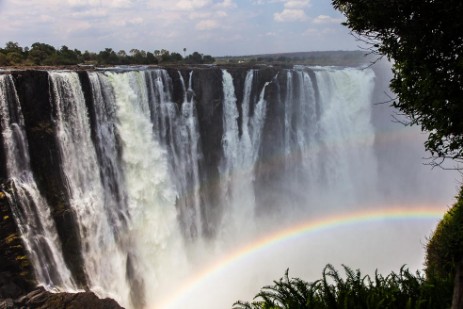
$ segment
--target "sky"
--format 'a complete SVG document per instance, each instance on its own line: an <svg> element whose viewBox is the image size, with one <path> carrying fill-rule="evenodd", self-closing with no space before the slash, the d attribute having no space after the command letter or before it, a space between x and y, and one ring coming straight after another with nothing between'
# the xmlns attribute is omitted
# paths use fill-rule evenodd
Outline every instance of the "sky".
<svg viewBox="0 0 463 309"><path fill-rule="evenodd" d="M187 48L187 54L196 51L214 56L263 54L270 53L335 50L357 50L359 44L350 34L348 29L341 25L344 16L332 8L330 0L0 0L0 46L4 47L7 41L17 42L24 47L36 42L48 43L58 48L64 45L81 50L98 51L108 48L129 51L134 48L149 51L165 49L174 52L183 53L183 49Z"/></svg>

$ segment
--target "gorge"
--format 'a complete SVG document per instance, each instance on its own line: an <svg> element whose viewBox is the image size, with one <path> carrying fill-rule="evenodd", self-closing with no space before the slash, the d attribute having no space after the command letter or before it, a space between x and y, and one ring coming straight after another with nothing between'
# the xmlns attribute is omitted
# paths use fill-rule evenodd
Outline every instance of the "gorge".
<svg viewBox="0 0 463 309"><path fill-rule="evenodd" d="M226 259L248 243L302 222L338 215L399 208L406 214L412 209L425 209L443 213L454 191L453 179L420 164L422 138L417 131L404 128L391 121L388 104L374 104L385 101L383 93L387 81L381 70L367 67L187 66L181 67L124 67L95 70L17 70L0 72L1 150L0 154L2 267L0 271L19 278L18 285L27 289L38 284L52 291L90 290L102 297L110 297L126 308L184 308L171 300L183 284L215 263L214 258ZM437 222L438 216L417 222L401 221L388 225L380 219L379 226L352 234L351 244L360 243L356 251L371 250L371 241L379 242L379 246L399 263L407 263L397 251L403 250L419 237ZM305 245L292 254L288 261L300 255L297 265L312 263L303 259L310 254L331 258L337 255L330 245L343 247L342 231L320 235L315 248ZM234 287L253 293L260 285L264 265L275 265L263 258L240 271L251 274ZM199 298L218 297L215 307L228 306L240 296L231 295L231 303L225 296L231 287L222 287L221 277ZM201 300L186 299L191 308L202 308ZM420 264L420 254L412 252L413 259L410 263ZM360 253L368 260L375 254ZM366 230L371 238L359 238ZM382 239L386 234L396 240ZM267 259L279 259L278 253Z"/></svg>

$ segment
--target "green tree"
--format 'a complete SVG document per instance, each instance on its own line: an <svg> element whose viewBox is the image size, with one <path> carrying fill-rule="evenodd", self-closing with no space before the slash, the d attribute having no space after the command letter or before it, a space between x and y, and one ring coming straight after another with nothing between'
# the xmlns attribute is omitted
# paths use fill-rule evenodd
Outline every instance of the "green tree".
<svg viewBox="0 0 463 309"><path fill-rule="evenodd" d="M6 63L10 65L18 65L22 63L25 57L25 55L22 47L16 42L8 41L10 42L7 42L4 49L3 48L3 52L5 55L6 59Z"/></svg>
<svg viewBox="0 0 463 309"><path fill-rule="evenodd" d="M181 62L183 59L182 55L179 53L174 52L170 54L170 60L173 62Z"/></svg>
<svg viewBox="0 0 463 309"><path fill-rule="evenodd" d="M99 63L107 65L112 64L119 64L119 59L117 55L113 49L111 48L105 48L105 50L98 53L98 57L97 58Z"/></svg>
<svg viewBox="0 0 463 309"><path fill-rule="evenodd" d="M372 52L384 55L393 60L393 76L391 87L398 97L392 104L411 119L410 123L420 125L423 130L430 133L424 147L434 156L441 159L435 164L441 164L445 158L452 158L463 162L463 21L461 17L463 13L463 2L459 0L424 0L420 1L410 0L332 0L332 5L348 18L345 23L358 37L369 45ZM463 308L463 261L461 257L455 261L455 284L452 308ZM458 243L460 238L454 234L450 234L451 241ZM461 230L463 221L458 219L455 226Z"/></svg>
<svg viewBox="0 0 463 309"><path fill-rule="evenodd" d="M15 42L10 41L5 44L5 49L3 50L7 53L14 52L20 54L24 53L23 52L23 48L16 42Z"/></svg>
<svg viewBox="0 0 463 309"><path fill-rule="evenodd" d="M62 46L58 53L59 58L58 62L60 63L58 64L69 65L75 65L79 63L79 51L73 50L69 49L66 45Z"/></svg>
<svg viewBox="0 0 463 309"><path fill-rule="evenodd" d="M435 156L442 158L451 157L459 160L463 159L463 122L461 117L463 113L463 31L463 2L459 0L424 0L420 1L410 0L331 0L334 7L344 13L347 18L346 24L360 39L368 42L374 51L393 59L393 70L394 76L390 86L397 95L393 105L410 117L411 123L420 125L422 129L429 132L429 137L424 146Z"/></svg>
<svg viewBox="0 0 463 309"><path fill-rule="evenodd" d="M196 51L186 57L186 62L190 64L202 64L203 62L203 56L198 52Z"/></svg>
<svg viewBox="0 0 463 309"><path fill-rule="evenodd" d="M7 65L8 63L6 55L1 52L0 53L0 65L3 66Z"/></svg>
<svg viewBox="0 0 463 309"><path fill-rule="evenodd" d="M457 201L449 211L445 214L443 219L439 223L427 245L426 262L426 273L427 277L444 279L449 278L455 278L454 283L454 303L460 302L463 295L459 281L463 275L463 224L463 186L457 198ZM462 307L453 307L457 309Z"/></svg>
<svg viewBox="0 0 463 309"><path fill-rule="evenodd" d="M56 50L53 46L43 43L36 42L31 45L31 48L28 55L28 58L32 64L37 65L42 65L46 64L46 59L50 58L52 55L56 54Z"/></svg>
<svg viewBox="0 0 463 309"><path fill-rule="evenodd" d="M149 64L158 64L158 60L154 55L153 53L149 52L147 52L146 57L146 63Z"/></svg>

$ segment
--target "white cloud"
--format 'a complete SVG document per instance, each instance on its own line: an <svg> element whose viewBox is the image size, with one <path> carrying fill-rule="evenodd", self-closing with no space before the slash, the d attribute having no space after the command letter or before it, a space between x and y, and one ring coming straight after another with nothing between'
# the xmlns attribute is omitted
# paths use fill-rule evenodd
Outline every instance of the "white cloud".
<svg viewBox="0 0 463 309"><path fill-rule="evenodd" d="M39 20L42 22L48 23L46 22L51 22L55 19L54 18L48 15L43 14L39 16Z"/></svg>
<svg viewBox="0 0 463 309"><path fill-rule="evenodd" d="M185 46L191 51L195 50L213 55L258 53L263 51L303 50L312 47L305 47L306 37L301 36L310 25L314 30L308 30L304 35L312 35L312 38L328 41L333 35L322 36L323 28L331 27L354 41L351 45L356 46L356 42L348 36L348 31L333 22L339 22L339 16L327 5L316 15L310 15L311 7L318 6L320 1L302 0L123 0L0 0L3 25L0 34L0 45L10 40L17 41L24 47L38 41L58 47L64 45L82 50L97 51L109 47L115 50L135 48L149 50L164 48L173 51L180 51Z"/></svg>
<svg viewBox="0 0 463 309"><path fill-rule="evenodd" d="M223 0L223 2L217 3L215 6L220 9L234 8L237 7L236 3L232 0Z"/></svg>
<svg viewBox="0 0 463 309"><path fill-rule="evenodd" d="M113 0L109 1L97 0L67 0L64 2L73 7L79 8L92 7L117 8L128 8L132 6L133 6L136 1L137 0Z"/></svg>
<svg viewBox="0 0 463 309"><path fill-rule="evenodd" d="M289 9L293 8L293 9L309 7L310 5L310 0L288 0L290 1L286 1L284 5L285 8Z"/></svg>
<svg viewBox="0 0 463 309"><path fill-rule="evenodd" d="M99 8L88 9L90 10L77 11L72 13L69 15L75 18L100 18L108 16L108 14L107 10Z"/></svg>
<svg viewBox="0 0 463 309"><path fill-rule="evenodd" d="M176 8L180 10L182 10L189 11L203 8L208 5L212 3L211 2L210 0L179 0L175 5Z"/></svg>
<svg viewBox="0 0 463 309"><path fill-rule="evenodd" d="M318 15L313 21L313 23L318 24L339 24L345 20L344 18L334 18L330 16L324 15Z"/></svg>
<svg viewBox="0 0 463 309"><path fill-rule="evenodd" d="M290 22L303 21L307 20L307 16L305 13L304 8L310 7L310 0L284 0L284 7L283 11L274 14L274 20L278 22Z"/></svg>
<svg viewBox="0 0 463 309"><path fill-rule="evenodd" d="M252 0L252 3L255 4L260 5L264 4L279 3L287 1L288 0Z"/></svg>
<svg viewBox="0 0 463 309"><path fill-rule="evenodd" d="M196 29L201 31L210 30L217 28L218 28L219 25L217 21L215 20L210 19L208 20L203 20L196 24Z"/></svg>
<svg viewBox="0 0 463 309"><path fill-rule="evenodd" d="M278 22L286 22L303 21L307 20L307 17L303 9L284 9L282 12L274 14L274 20Z"/></svg>

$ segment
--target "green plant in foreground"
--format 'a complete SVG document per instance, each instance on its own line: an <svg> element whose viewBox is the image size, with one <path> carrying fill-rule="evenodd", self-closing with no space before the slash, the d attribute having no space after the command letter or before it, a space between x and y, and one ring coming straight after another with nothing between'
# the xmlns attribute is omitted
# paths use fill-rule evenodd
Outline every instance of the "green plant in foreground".
<svg viewBox="0 0 463 309"><path fill-rule="evenodd" d="M343 265L345 275L341 276L332 265L328 264L323 270L322 279L309 283L297 278L290 278L288 272L271 286L264 286L251 303L239 301L233 305L233 309L319 309L323 308L344 309L358 309L388 308L419 309L450 308L452 293L452 286L450 278L434 278L426 279L420 272L412 273L403 266L398 273L393 272L385 277L376 271L374 277L367 275L362 275L359 270L355 270Z"/></svg>

